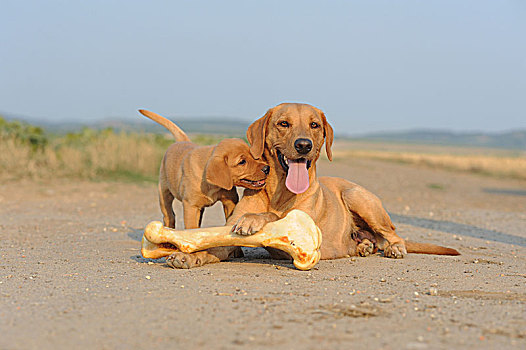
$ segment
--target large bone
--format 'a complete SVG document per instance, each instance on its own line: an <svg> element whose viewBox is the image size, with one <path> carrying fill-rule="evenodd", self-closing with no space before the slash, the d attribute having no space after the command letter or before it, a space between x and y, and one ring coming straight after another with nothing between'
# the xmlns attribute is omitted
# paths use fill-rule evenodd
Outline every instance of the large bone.
<svg viewBox="0 0 526 350"><path fill-rule="evenodd" d="M176 230L164 227L161 222L155 221L148 224L143 235L141 252L143 257L155 259L167 256L179 250L186 253L190 253L215 247L228 246L261 247L272 247L287 252L293 259L294 266L301 270L310 270L320 259L320 249L322 237L320 230L309 215L299 210L292 210L286 217L280 220L266 224L261 230L251 236L242 236L231 232L233 226L227 226L181 230Z"/></svg>

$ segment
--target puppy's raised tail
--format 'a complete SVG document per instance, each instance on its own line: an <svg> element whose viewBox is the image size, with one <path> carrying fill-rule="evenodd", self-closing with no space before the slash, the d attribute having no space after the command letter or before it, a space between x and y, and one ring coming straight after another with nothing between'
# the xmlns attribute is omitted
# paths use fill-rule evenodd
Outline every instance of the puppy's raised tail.
<svg viewBox="0 0 526 350"><path fill-rule="evenodd" d="M456 256L461 254L457 250L432 244L424 243L420 243L409 241L405 242L407 252L410 253L424 254L443 255L447 255Z"/></svg>
<svg viewBox="0 0 526 350"><path fill-rule="evenodd" d="M163 126L171 132L177 142L181 142L190 141L189 137L174 123L171 121L153 112L139 108L139 112L145 116Z"/></svg>

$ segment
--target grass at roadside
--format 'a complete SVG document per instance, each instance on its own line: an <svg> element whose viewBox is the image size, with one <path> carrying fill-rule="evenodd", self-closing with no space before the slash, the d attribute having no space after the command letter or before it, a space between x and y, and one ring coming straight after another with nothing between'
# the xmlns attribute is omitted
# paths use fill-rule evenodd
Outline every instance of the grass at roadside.
<svg viewBox="0 0 526 350"><path fill-rule="evenodd" d="M173 142L172 138L166 135L124 132L116 132L111 129L98 130L86 128L79 132L62 135L50 135L40 128L19 122L7 122L0 118L0 179L6 181L25 178L36 179L63 178L79 178L97 180L109 179L114 180L143 181L157 181L158 171L161 160L168 146ZM220 138L216 136L204 135L194 135L193 139L200 144L216 144Z"/></svg>
<svg viewBox="0 0 526 350"><path fill-rule="evenodd" d="M419 165L436 168L473 173L506 178L512 178L526 180L526 152L496 149L486 149L463 147L455 147L420 145L410 145L367 142L347 142L338 143L333 151L335 160L341 161L355 157L402 163Z"/></svg>

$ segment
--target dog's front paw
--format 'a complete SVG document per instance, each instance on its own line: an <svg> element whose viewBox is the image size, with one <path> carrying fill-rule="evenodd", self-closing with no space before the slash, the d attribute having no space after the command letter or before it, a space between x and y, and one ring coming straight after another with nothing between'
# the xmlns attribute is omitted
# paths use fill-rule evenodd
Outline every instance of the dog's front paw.
<svg viewBox="0 0 526 350"><path fill-rule="evenodd" d="M261 230L268 222L279 220L278 216L272 213L265 213L257 214L247 213L242 216L232 228L232 232L241 235L251 235Z"/></svg>
<svg viewBox="0 0 526 350"><path fill-rule="evenodd" d="M195 267L201 266L205 263L201 260L198 254L192 254L180 252L175 252L166 258L166 263L173 268L180 269L189 269Z"/></svg>
<svg viewBox="0 0 526 350"><path fill-rule="evenodd" d="M399 258L403 258L407 253L407 251L404 242L396 242L398 243L391 244L387 246L384 250L384 256L386 257L398 259Z"/></svg>

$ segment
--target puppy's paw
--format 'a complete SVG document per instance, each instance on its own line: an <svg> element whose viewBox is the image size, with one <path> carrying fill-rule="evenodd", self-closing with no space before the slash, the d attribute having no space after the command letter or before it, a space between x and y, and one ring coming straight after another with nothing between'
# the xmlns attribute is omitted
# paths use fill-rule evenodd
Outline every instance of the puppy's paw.
<svg viewBox="0 0 526 350"><path fill-rule="evenodd" d="M387 246L384 250L384 256L386 257L398 259L399 258L403 258L407 253L407 251L404 242L396 242L398 243L391 244Z"/></svg>
<svg viewBox="0 0 526 350"><path fill-rule="evenodd" d="M166 258L166 263L173 268L180 269L188 269L204 265L202 260L198 254L191 254L180 252L175 252Z"/></svg>
<svg viewBox="0 0 526 350"><path fill-rule="evenodd" d="M377 249L376 248L374 243L365 238L357 245L357 251L360 256L365 257L375 253Z"/></svg>
<svg viewBox="0 0 526 350"><path fill-rule="evenodd" d="M241 235L251 235L259 231L269 222L274 221L278 219L277 215L271 213L267 213L257 214L247 213L242 216L232 228L232 232Z"/></svg>

